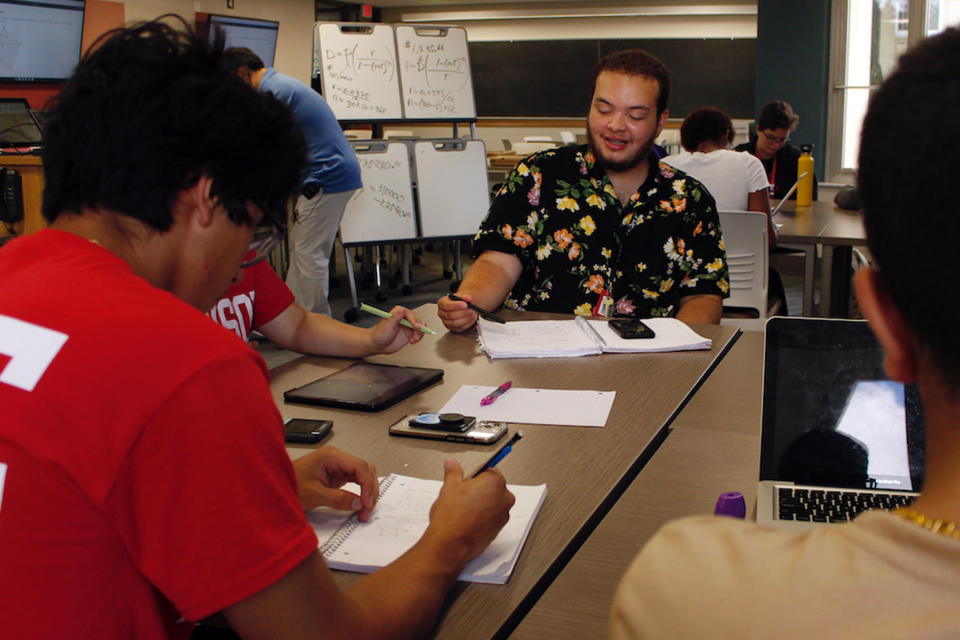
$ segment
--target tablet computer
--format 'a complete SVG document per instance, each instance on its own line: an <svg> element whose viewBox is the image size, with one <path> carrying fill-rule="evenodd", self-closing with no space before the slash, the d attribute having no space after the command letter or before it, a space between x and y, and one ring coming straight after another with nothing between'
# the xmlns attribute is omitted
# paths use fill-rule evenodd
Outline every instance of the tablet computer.
<svg viewBox="0 0 960 640"><path fill-rule="evenodd" d="M284 392L284 400L289 402L368 411L378 411L388 407L440 380L443 376L443 370L437 369L358 362L344 369L302 386Z"/></svg>

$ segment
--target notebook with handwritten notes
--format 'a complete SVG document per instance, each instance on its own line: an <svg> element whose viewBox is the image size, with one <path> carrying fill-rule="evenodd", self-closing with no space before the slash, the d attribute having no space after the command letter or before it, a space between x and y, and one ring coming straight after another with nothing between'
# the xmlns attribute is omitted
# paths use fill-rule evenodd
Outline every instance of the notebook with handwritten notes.
<svg viewBox="0 0 960 640"><path fill-rule="evenodd" d="M429 511L443 484L440 480L422 479L392 474L381 480L378 504L370 520L363 524L355 516L325 509L315 509L306 515L318 537L320 550L330 568L361 573L370 573L396 560L419 540L429 524ZM521 551L546 496L546 484L535 486L507 485L516 498L507 524L485 551L467 565L459 577L460 581L494 584L506 584L518 561Z"/></svg>

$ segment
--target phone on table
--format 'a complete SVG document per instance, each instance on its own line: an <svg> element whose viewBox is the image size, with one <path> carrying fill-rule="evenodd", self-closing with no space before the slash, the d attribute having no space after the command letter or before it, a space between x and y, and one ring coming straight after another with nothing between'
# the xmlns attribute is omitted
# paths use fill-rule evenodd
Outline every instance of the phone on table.
<svg viewBox="0 0 960 640"><path fill-rule="evenodd" d="M609 321L609 326L624 339L644 339L656 337L654 331L640 320L629 318L621 318L617 319L613 319Z"/></svg>
<svg viewBox="0 0 960 640"><path fill-rule="evenodd" d="M501 438L507 431L507 423L477 420L475 417L458 414L443 414L427 412L403 417L388 428L390 435L409 437L413 437L480 444L492 444Z"/></svg>
<svg viewBox="0 0 960 640"><path fill-rule="evenodd" d="M285 421L285 440L287 443L310 444L318 442L322 439L332 430L333 422L329 420L321 420L294 418L290 418Z"/></svg>

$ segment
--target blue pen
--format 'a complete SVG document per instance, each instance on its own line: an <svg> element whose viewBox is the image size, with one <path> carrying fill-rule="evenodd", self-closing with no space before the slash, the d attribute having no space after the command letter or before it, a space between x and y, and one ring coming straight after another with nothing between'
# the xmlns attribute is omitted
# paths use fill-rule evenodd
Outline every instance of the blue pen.
<svg viewBox="0 0 960 640"><path fill-rule="evenodd" d="M494 467L497 464L511 451L514 443L523 437L523 431L517 431L509 441L504 445L484 464L475 471L470 477L475 478L483 472Z"/></svg>

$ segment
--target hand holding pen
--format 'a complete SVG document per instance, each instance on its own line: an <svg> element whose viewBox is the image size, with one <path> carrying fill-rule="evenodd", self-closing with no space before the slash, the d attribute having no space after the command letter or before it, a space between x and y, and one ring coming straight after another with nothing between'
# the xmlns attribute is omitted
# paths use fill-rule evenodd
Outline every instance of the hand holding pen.
<svg viewBox="0 0 960 640"><path fill-rule="evenodd" d="M448 296L451 300L466 303L468 308L478 313L481 317L501 324L505 324L505 320L494 314L483 309L469 301L465 300L453 293L449 293Z"/></svg>
<svg viewBox="0 0 960 640"><path fill-rule="evenodd" d="M492 468L497 464L508 454L512 451L513 445L524 436L522 431L517 431L497 452L493 454L489 460L478 468L470 477L475 478L485 471Z"/></svg>

